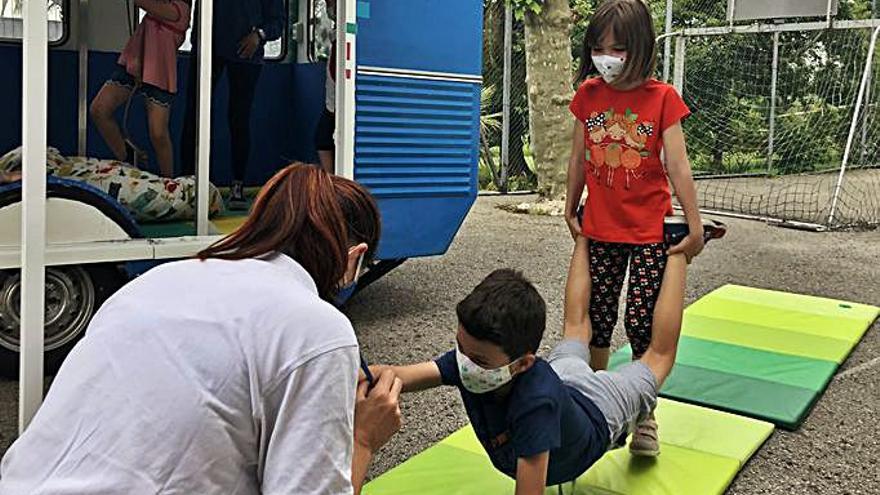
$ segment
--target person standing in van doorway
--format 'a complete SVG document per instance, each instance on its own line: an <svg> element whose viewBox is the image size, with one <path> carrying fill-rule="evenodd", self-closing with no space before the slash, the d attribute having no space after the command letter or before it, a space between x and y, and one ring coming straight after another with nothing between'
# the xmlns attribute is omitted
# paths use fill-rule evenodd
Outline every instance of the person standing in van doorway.
<svg viewBox="0 0 880 495"><path fill-rule="evenodd" d="M232 168L232 184L228 207L232 209L245 209L247 205L244 188L251 143L250 121L255 92L264 62L266 43L281 38L285 28L286 15L283 0L213 0L213 39L212 88L216 88L217 83L224 72L228 75L229 98L227 115L230 135ZM194 23L188 82L187 108L181 140L181 159L183 175L193 175L195 171L196 112L198 39L199 0L195 5L196 19Z"/></svg>
<svg viewBox="0 0 880 495"><path fill-rule="evenodd" d="M315 133L315 146L322 168L329 173L335 173L335 137L336 123L335 119L336 101L336 23L336 0L326 0L326 12L328 19L334 23L334 27L327 41L330 46L330 54L327 62L325 92L325 107L319 120Z"/></svg>

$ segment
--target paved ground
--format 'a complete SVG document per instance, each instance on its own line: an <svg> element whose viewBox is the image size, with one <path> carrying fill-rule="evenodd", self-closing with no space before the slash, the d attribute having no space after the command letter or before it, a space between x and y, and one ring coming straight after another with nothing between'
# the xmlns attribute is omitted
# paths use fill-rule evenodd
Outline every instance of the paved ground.
<svg viewBox="0 0 880 495"><path fill-rule="evenodd" d="M487 273L496 267L515 267L532 278L547 301L550 313L545 348L558 340L561 318L561 296L571 243L560 218L509 214L494 207L498 204L525 201L530 198L481 197L447 256L408 262L355 298L348 309L368 358L373 362L405 363L430 358L452 347L455 325L454 304ZM733 483L729 494L880 494L880 421L880 323L870 331L839 373L802 428L794 433L777 431ZM754 222L727 219L731 229L728 238L709 247L692 268L687 293L688 303L728 282L826 296L880 305L880 231L861 233L814 233L781 229ZM405 424L402 431L379 455L371 473L376 475L396 465L465 424L466 417L456 392L449 389L407 396L403 405ZM16 383L0 382L0 450L5 450L15 431ZM623 344L622 332L617 333L614 346Z"/></svg>

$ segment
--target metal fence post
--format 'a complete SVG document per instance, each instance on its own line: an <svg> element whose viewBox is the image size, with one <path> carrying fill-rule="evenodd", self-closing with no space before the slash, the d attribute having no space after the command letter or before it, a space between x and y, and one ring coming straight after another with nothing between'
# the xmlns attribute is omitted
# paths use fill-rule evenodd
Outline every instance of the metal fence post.
<svg viewBox="0 0 880 495"><path fill-rule="evenodd" d="M512 7L510 2L505 2L503 63L503 77L502 124L501 158L500 183L500 191L505 194L508 190L509 154L510 128L511 75L512 67L512 38L513 20Z"/></svg>
<svg viewBox="0 0 880 495"><path fill-rule="evenodd" d="M860 110L865 97L867 85L872 67L876 44L880 31L880 27L876 27L873 31L866 60L865 66L853 112L853 116L841 166L833 197L828 220L828 226L832 227L838 204L842 184L850 156L853 142L858 124L858 120L860 115Z"/></svg>
<svg viewBox="0 0 880 495"><path fill-rule="evenodd" d="M685 63L686 51L686 36L682 35L676 38L675 64L674 68L673 83L680 95L684 94Z"/></svg>
<svg viewBox="0 0 880 495"><path fill-rule="evenodd" d="M773 34L773 47L772 56L771 79L770 113L769 118L768 146L767 153L767 173L770 174L772 170L775 139L776 110L777 104L779 52L780 34L778 31Z"/></svg>
<svg viewBox="0 0 880 495"><path fill-rule="evenodd" d="M663 73L663 80L668 83L670 75L670 67L672 48L672 40L670 35L673 28L673 0L667 0L666 3L665 34L667 37L664 44Z"/></svg>

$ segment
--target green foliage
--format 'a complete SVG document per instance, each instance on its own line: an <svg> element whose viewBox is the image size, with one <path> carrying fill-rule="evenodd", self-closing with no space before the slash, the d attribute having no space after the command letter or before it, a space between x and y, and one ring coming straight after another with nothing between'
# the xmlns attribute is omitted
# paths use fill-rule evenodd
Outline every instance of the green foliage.
<svg viewBox="0 0 880 495"><path fill-rule="evenodd" d="M535 165L527 138L523 135L522 140L522 152L528 167L531 172L531 176L521 174L508 176L508 191L534 191L537 185L535 178ZM489 191L497 191L497 187L493 179L492 171L489 164L488 157L481 153L478 171L478 182L480 190ZM500 147L494 146L489 149L489 153L493 162L499 168L501 162Z"/></svg>
<svg viewBox="0 0 880 495"><path fill-rule="evenodd" d="M543 6L544 0L506 0L513 5L514 14L518 19L522 19L527 11L536 14L540 14Z"/></svg>
<svg viewBox="0 0 880 495"><path fill-rule="evenodd" d="M768 170L768 150L772 36L768 34L732 35L689 39L685 79L687 83L686 100L696 115L684 123L691 160L696 171L711 173L750 173L793 174L837 167L842 156L852 110L850 95L856 94L867 45L867 38L859 39L856 32L829 31L825 32L792 32L782 34L781 62L778 79L782 87L777 102L773 168ZM675 0L675 28L726 24L723 2L718 2L710 12L701 0ZM842 1L837 19L870 18L870 0Z"/></svg>
<svg viewBox="0 0 880 495"><path fill-rule="evenodd" d="M695 171L705 173L768 173L769 86L772 54L772 35L760 34L688 39L686 77L688 89L684 98L696 115L684 123L690 155ZM778 99L772 174L791 174L826 169L840 164L853 102L841 100L842 95L854 95L864 58L853 51L866 50L867 42L855 42L819 32L799 33L783 33L782 63L779 68L780 94ZM528 103L525 83L523 17L526 12L540 13L545 0L484 0L502 19L505 2L512 5L516 14L513 43L512 141L523 141L523 147L511 146L511 167L518 167L509 179L513 191L517 182L530 189L534 187L534 163L528 145ZM674 29L727 25L726 1L674 0ZM484 116L492 116L501 111L501 32L487 25L485 34L490 51L484 53L484 84L496 87L484 100ZM571 47L573 67L577 67L583 52L583 40L589 20L602 0L569 0L572 13ZM871 19L871 0L841 0L837 19ZM665 31L665 0L648 0L658 36ZM486 135L497 167L501 164L498 150L500 131L490 128ZM493 187L488 167L481 163L481 185ZM880 142L880 132L871 128L867 143ZM495 19L491 26L500 26L504 21ZM662 62L663 45L657 47Z"/></svg>

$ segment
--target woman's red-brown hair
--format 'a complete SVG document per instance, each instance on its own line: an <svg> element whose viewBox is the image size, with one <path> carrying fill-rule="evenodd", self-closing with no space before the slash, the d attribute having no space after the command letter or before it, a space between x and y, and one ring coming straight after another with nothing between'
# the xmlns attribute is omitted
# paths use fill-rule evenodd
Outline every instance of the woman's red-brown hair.
<svg viewBox="0 0 880 495"><path fill-rule="evenodd" d="M318 167L295 162L279 172L268 181L257 197L249 218L238 230L199 253L197 257L202 260L211 258L229 260L237 260L261 257L273 253L283 253L297 261L314 278L320 297L331 302L347 267L348 251L351 246L366 242L368 249L364 260L371 260L379 240L380 232L380 217L375 201L365 188L353 181L326 173Z"/></svg>

